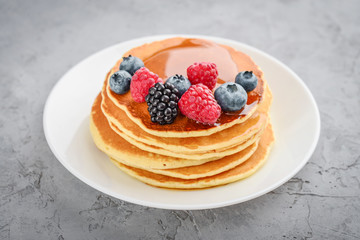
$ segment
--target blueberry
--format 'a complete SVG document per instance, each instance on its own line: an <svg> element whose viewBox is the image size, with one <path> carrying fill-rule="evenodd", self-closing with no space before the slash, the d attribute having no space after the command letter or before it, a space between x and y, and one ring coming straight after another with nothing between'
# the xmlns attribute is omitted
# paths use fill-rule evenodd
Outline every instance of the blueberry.
<svg viewBox="0 0 360 240"><path fill-rule="evenodd" d="M129 91L130 87L131 78L132 78L130 74L126 71L121 70L116 72L110 77L109 84L112 91L118 94L124 94Z"/></svg>
<svg viewBox="0 0 360 240"><path fill-rule="evenodd" d="M176 74L176 75L169 77L166 81L166 83L170 83L174 85L174 86L178 91L179 92L178 95L180 97L190 88L191 84L189 80L185 77L181 75Z"/></svg>
<svg viewBox="0 0 360 240"><path fill-rule="evenodd" d="M246 104L247 100L247 93L242 86L236 83L230 82L228 82L223 84L215 90L214 95L218 103L221 107L223 111L237 111L239 110Z"/></svg>
<svg viewBox="0 0 360 240"><path fill-rule="evenodd" d="M144 67L144 63L138 58L130 55L127 57L123 57L123 60L120 65L119 69L122 70L126 71L132 75L134 75L135 72L142 67Z"/></svg>
<svg viewBox="0 0 360 240"><path fill-rule="evenodd" d="M253 73L252 71L245 71L238 73L235 79L235 82L239 84L248 92L253 90L256 88L258 81L257 77Z"/></svg>

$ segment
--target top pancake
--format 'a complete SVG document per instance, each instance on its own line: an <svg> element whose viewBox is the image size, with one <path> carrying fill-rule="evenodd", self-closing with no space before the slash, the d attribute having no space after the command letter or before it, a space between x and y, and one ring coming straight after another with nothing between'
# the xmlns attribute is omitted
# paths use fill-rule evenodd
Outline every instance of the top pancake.
<svg viewBox="0 0 360 240"><path fill-rule="evenodd" d="M151 122L146 103L138 103L133 100L130 92L122 95L118 95L111 91L108 84L108 80L111 75L118 70L122 59L118 61L112 69L105 82L107 95L116 106L125 112L129 119L139 126L142 129L152 135L163 137L188 137L207 136L223 130L248 119L256 110L262 99L266 83L263 77L263 73L250 57L243 53L227 46L220 45L213 42L201 39L190 39L177 37L150 43L132 49L123 55L125 56L132 55L140 58L149 70L159 75L164 81L169 77L176 74L181 74L186 76L186 68L195 62L214 62L217 66L219 74L217 83L217 86L225 82L234 82L237 73L241 71L252 71L258 77L258 85L254 90L248 93L248 100L244 108L236 112L226 113L222 112L221 116L215 124L211 125L202 124L188 118L181 114L178 115L173 124L165 125L161 125Z"/></svg>

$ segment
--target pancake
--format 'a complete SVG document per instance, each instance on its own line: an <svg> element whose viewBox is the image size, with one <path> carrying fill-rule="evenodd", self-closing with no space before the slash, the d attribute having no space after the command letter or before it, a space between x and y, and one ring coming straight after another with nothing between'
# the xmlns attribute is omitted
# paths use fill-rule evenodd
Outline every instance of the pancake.
<svg viewBox="0 0 360 240"><path fill-rule="evenodd" d="M139 142L123 133L120 129L110 123L109 123L111 128L120 136L131 144L145 151L178 158L191 159L196 160L219 159L225 156L231 155L241 151L249 146L259 139L265 127L265 122L261 129L252 136L240 143L240 144L223 149L213 149L213 151L209 151L200 153L187 154L174 152L169 151L169 150L152 145L145 144L141 142Z"/></svg>
<svg viewBox="0 0 360 240"><path fill-rule="evenodd" d="M173 124L165 125L161 125L151 122L147 109L147 103L137 103L133 101L130 92L120 95L116 94L110 90L107 79L105 82L107 95L116 106L125 112L128 117L136 124L146 132L152 135L163 137L188 137L207 136L225 129L245 121L255 112L259 104L262 100L265 87L265 82L262 72L258 66L254 63L250 57L243 53L227 46L221 45L205 40L199 39L171 38L136 47L130 50L124 56L132 55L140 58L149 69L157 74L165 80L172 75L179 74L185 74L187 67L195 62L204 61L216 63L219 72L218 85L229 81L233 82L237 73L241 71L252 71L258 77L258 83L256 88L252 91L248 93L248 99L244 108L236 112L229 114L222 114L216 123L212 125L202 124L188 118L180 114L178 115ZM117 70L122 60L119 60L111 70L109 77Z"/></svg>
<svg viewBox="0 0 360 240"><path fill-rule="evenodd" d="M113 158L128 165L145 169L167 169L199 165L213 160L224 159L223 152L218 153L216 152L204 154L205 156L209 156L208 158L192 159L179 158L166 156L154 153L154 149L160 150L159 148L154 146L151 152L142 150L124 139L122 136L117 134L110 126L107 120L103 114L100 107L101 99L100 93L93 106L92 114L91 115L90 128L94 141L98 148ZM243 150L254 143L260 138L262 131L244 143L228 150L228 154L234 158L242 158L242 150Z"/></svg>
<svg viewBox="0 0 360 240"><path fill-rule="evenodd" d="M123 171L129 175L147 184L158 187L177 189L193 189L213 187L226 184L240 180L249 176L256 172L266 161L274 141L274 136L271 124L269 124L259 142L259 144L256 150L249 159L233 168L215 175L201 178L191 179L184 179L158 174L141 169L128 166L114 160L111 161Z"/></svg>
<svg viewBox="0 0 360 240"><path fill-rule="evenodd" d="M215 175L222 172L226 171L240 164L248 159L254 152L258 148L258 143L260 139L258 140L246 148L238 154L236 154L222 158L221 160L217 160L205 163L200 165L171 169L143 169L150 172L177 178L188 179L193 179L205 177ZM111 160L116 161L115 159L111 158ZM120 163L123 161L119 161Z"/></svg>
<svg viewBox="0 0 360 240"><path fill-rule="evenodd" d="M165 80L170 76L177 74L186 75L186 68L195 62L207 61L216 63L219 74L216 88L226 82L233 82L237 73L241 71L252 71L258 77L258 83L256 88L248 93L248 100L246 104L241 110L234 112L223 112L215 124L211 125L196 122L179 113L174 122L168 125L161 125L151 122L146 103L137 103L132 99L130 91L124 94L116 94L109 88L109 77L120 68L121 58L107 74L102 89L93 104L90 119L90 130L96 146L107 155L114 164L126 173L150 185L159 187L179 189L193 189L213 187L239 180L251 175L264 164L274 141L274 137L269 115L270 108L272 101L272 94L259 67L245 54L227 46L200 39L189 39L177 37L154 42L136 47L128 51L124 56L132 55L142 59L146 67L157 74Z"/></svg>
<svg viewBox="0 0 360 240"><path fill-rule="evenodd" d="M232 127L216 133L212 134L210 139L208 136L198 137L181 138L165 137L167 138L152 135L142 129L129 118L124 111L119 108L111 101L109 99L103 87L102 95L103 99L101 105L102 111L111 124L112 130L120 129L129 138L135 140L131 142L141 149L141 145L136 144L136 142L142 143L148 145L153 145L165 149L174 153L188 154L201 153L205 153L213 151L218 151L238 145L245 141L258 132L264 127L267 116L265 116L269 110L272 99L271 92L267 86L263 98L264 98L259 107L263 106L260 111L255 112L248 120L240 124L237 124ZM161 154L168 155L165 153L159 153ZM173 157L177 155L169 155Z"/></svg>
<svg viewBox="0 0 360 240"><path fill-rule="evenodd" d="M110 127L108 121L102 112L100 107L101 101L101 94L99 94L95 100L92 109L90 117L90 129L94 142L99 149L111 157L121 161L125 160L127 165L137 167L161 169L166 169L198 165L211 161L216 159L211 159L193 160L171 157L144 151L131 144L113 131Z"/></svg>

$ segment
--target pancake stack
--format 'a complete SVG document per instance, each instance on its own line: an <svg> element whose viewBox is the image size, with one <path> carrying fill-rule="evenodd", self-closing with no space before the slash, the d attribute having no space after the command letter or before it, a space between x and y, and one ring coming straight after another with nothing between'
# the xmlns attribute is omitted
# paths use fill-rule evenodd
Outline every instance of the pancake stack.
<svg viewBox="0 0 360 240"><path fill-rule="evenodd" d="M202 124L190 119L179 113L173 124L161 125L151 122L146 103L138 103L132 100L130 92L120 95L111 91L108 81L110 76L119 69L121 58L106 76L102 90L94 101L90 118L90 129L95 143L99 149L108 155L112 162L124 172L148 184L159 187L182 189L192 189L213 187L233 182L242 179L251 175L264 164L269 154L274 138L269 116L269 111L272 100L272 94L259 67L245 54L227 46L200 39L172 38L135 47L123 55L132 55L138 57L144 62L145 66L165 80L172 75L179 74L186 75L186 68L193 63L204 61L217 63L219 73L218 84L234 80L237 73L241 71L252 71L258 77L258 85L254 90L248 93L248 100L244 108L236 112L223 112L217 122L212 125Z"/></svg>

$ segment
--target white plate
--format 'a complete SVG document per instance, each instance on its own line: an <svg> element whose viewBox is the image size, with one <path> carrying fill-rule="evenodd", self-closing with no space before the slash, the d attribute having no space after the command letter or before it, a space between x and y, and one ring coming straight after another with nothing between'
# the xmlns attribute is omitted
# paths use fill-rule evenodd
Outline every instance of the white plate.
<svg viewBox="0 0 360 240"><path fill-rule="evenodd" d="M226 206L246 201L262 195L274 189L287 181L297 173L305 164L313 153L320 134L320 122L319 111L312 95L301 79L286 66L274 58L250 46L234 41L215 37L187 35L180 36L203 38L231 46L250 55L262 69L273 92L274 99L271 111L271 116L276 138L276 142L267 162L260 170L247 179L223 186L204 190L192 190L188 191L163 189L149 186L125 174L110 162L107 156L96 148L89 131L89 115L93 101L99 92L106 74L113 64L130 48L152 41L172 37L172 35L162 35L137 39L121 43L101 51L89 57L78 64L65 74L55 86L48 97L44 111L44 130L49 146L59 161L75 176L92 187L102 192L122 200L151 207L170 209L205 209Z"/></svg>

